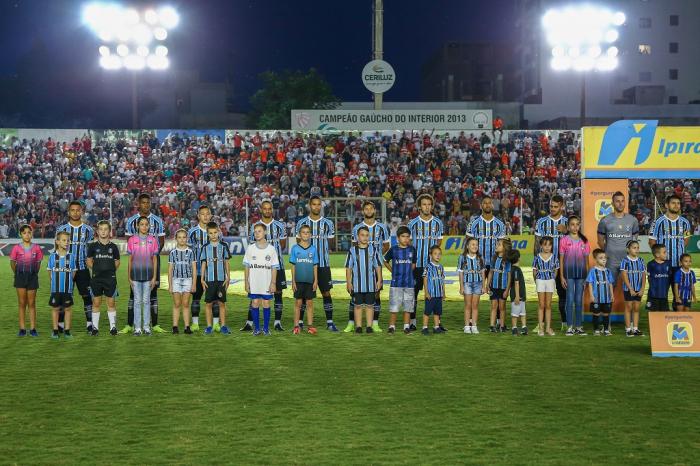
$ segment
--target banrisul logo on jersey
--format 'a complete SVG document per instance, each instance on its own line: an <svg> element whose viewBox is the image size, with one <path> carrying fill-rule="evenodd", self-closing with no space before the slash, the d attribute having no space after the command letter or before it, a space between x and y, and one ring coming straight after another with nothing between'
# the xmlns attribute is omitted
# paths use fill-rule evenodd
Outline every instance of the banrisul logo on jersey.
<svg viewBox="0 0 700 466"><path fill-rule="evenodd" d="M657 120L620 120L607 127L587 127L583 129L583 173L585 178L690 178L700 176L700 127L660 127Z"/></svg>

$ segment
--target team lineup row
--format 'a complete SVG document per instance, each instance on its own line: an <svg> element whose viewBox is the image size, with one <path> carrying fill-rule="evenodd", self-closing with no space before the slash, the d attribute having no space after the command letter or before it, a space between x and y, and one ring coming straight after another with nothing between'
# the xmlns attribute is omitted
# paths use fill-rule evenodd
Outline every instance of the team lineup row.
<svg viewBox="0 0 700 466"><path fill-rule="evenodd" d="M433 333L445 332L440 320L444 295L444 267L440 264L443 227L441 221L432 215L433 199L426 194L417 199L421 214L397 231L398 245L391 247L388 227L375 219L375 207L370 201L363 204L364 221L352 229L353 244L346 258L346 276L350 302L346 332L363 332L362 318L366 319L366 332L382 331L378 324L383 267L392 272L389 332L394 332L398 310L404 309L404 333L416 330L417 294L425 288L425 306L422 333L428 333L429 316L433 314ZM551 297L555 290L559 293L562 324L568 335L584 334L581 308L584 284L588 282L591 301L594 306L594 332L599 332L596 317L602 314L604 334L609 333L609 307L613 298L612 287L621 268L626 299L626 333L631 336L642 334L638 328L639 305L647 272L635 241L625 243L626 258L605 273L606 259L604 250L594 250L596 266L588 270L589 241L580 232L580 219L561 215L561 200L554 196L550 205L550 215L537 222L538 247L532 269L538 292L538 334L551 334ZM110 241L111 227L109 221L98 222L96 240L94 229L82 222L83 206L76 200L69 205L69 222L58 229L55 250L48 259L54 339L62 330L69 339L74 284L82 297L88 332L98 334L101 300L106 300L111 334L116 334L116 271L120 264L119 249ZM231 334L226 322L226 291L230 279L229 248L221 242L209 207L200 206L197 226L176 232L177 247L171 251L168 263L169 290L173 296L173 333L179 333L178 322L182 313L185 334L199 329L200 298L204 297L206 306L206 335L216 331ZM492 297L490 331L506 331L505 300L511 296L512 333L526 332L524 312L525 291L517 251L511 251L502 222L493 216L490 199L483 199L481 214L470 223L467 234L474 241L467 241L459 263L460 289L465 298L465 333L479 333L476 326L479 295L486 293ZM251 302L244 330L270 335L271 302L275 312L274 328L281 331L282 291L287 285L282 253L287 239L285 224L273 219L272 203L264 201L260 207L262 218L251 227L251 242L244 257L245 287ZM313 334L313 301L317 288L322 294L327 330L338 332L333 319L329 246L335 236L333 222L322 216L322 199L313 196L309 202L309 215L298 222L295 231L298 241L289 253L295 302L294 333L300 333L305 312L309 331ZM162 219L151 213L151 198L144 193L138 197L138 213L127 220L130 293L127 324L120 333L147 334L164 331L158 322L159 253L165 243ZM32 241L31 227L21 228L22 243L15 246L10 256L19 300L20 335L25 335L25 310L29 310L31 324L30 335L36 335L35 299L42 252ZM665 265L667 282L662 300L660 291L649 289L649 303L661 305L673 281L674 303L686 306L694 299L694 277L688 267L679 268L685 242L667 233L655 252L655 262ZM560 287L569 291L562 302ZM670 244L671 260L664 258ZM517 328L517 318L522 318L522 329ZM637 238L631 227L626 232ZM262 309L262 329L259 322Z"/></svg>

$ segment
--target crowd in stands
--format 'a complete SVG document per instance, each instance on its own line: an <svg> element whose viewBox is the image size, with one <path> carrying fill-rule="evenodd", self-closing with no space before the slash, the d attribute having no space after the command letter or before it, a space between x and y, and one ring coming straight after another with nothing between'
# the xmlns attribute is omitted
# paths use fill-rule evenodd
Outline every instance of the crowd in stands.
<svg viewBox="0 0 700 466"><path fill-rule="evenodd" d="M480 198L486 193L494 199L494 213L506 222L509 233L530 232L537 218L546 215L550 196L557 192L565 198L567 214L580 212L580 151L576 133L560 132L556 141L542 133L516 133L498 143L485 133L448 136L426 131L399 134L363 136L353 133L300 135L287 132L265 133L237 133L227 141L208 136L193 138L176 134L162 141L145 131L140 139L92 139L89 135L69 141L11 139L0 146L0 238L16 237L19 225L27 222L35 228L35 237L54 237L57 226L65 222L69 201L76 199L84 202L88 223L112 216L117 236L124 236L124 221L135 211L135 197L141 192L151 192L169 236L195 219L198 206L208 203L220 221L224 235L235 236L243 233L245 222L257 220L259 201L270 197L278 216L291 225L305 214L307 198L316 193L324 198L348 197L341 209L347 219L339 224L338 231L350 231L351 225L361 220L360 197L384 197L387 201L387 216L393 230L417 215L415 200L422 192L434 195L437 215L444 221L447 234L463 234L471 216L478 213ZM655 201L675 191L683 200L684 215L696 226L700 217L700 184L694 181L631 181L630 212L638 217L644 233L655 216Z"/></svg>

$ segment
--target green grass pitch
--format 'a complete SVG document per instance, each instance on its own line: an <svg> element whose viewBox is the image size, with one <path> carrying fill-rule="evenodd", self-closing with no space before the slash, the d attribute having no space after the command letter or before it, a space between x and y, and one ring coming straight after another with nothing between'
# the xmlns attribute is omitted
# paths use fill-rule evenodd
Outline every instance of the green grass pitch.
<svg viewBox="0 0 700 466"><path fill-rule="evenodd" d="M38 305L40 339L17 338L15 298L8 259L0 259L0 277L3 283L0 328L0 462L7 464L199 464L378 464L383 463L464 464L697 464L700 452L699 360L651 358L648 337L626 339L618 325L612 337L515 337L497 334L463 335L461 303L447 302L444 319L450 333L436 336L329 334L320 327L318 336L278 334L266 339L236 332L232 336L162 335L145 338L77 335L73 341L51 341L46 274L42 271ZM244 297L229 298L230 325L237 330L248 306ZM119 325L125 324L128 287L124 269L120 271ZM160 290L160 322L168 329L171 319L169 294ZM335 317L339 326L346 324L347 300L335 300ZM76 292L75 329L84 327L81 302ZM285 302L284 326L290 331L292 302ZM529 321L534 325L536 304L528 302ZM483 302L480 327L486 329L487 309ZM334 266L342 267L343 256L333 256ZM451 269L455 256L444 259ZM101 329L107 329L104 308ZM383 326L389 312L382 311ZM233 263L240 268L240 256Z"/></svg>

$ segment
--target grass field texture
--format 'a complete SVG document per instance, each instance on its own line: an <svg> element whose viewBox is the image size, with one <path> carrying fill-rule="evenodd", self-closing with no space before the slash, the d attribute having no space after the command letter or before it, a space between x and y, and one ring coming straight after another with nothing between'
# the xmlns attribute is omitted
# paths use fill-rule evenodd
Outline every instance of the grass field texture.
<svg viewBox="0 0 700 466"><path fill-rule="evenodd" d="M700 457L700 398L696 394L700 376L700 361L691 359L652 359L647 338L625 338L619 326L612 337L515 337L497 334L462 335L462 305L456 301L446 303L444 322L451 332L435 336L331 334L320 328L318 336L282 334L260 339L234 331L234 336L159 335L148 338L105 335L89 337L79 330L74 341L51 342L46 275L42 273L38 304L40 339L16 338L16 304L8 260L0 259L2 318L0 322L0 401L0 462L7 464L194 464L367 464L400 463L445 464L697 464ZM244 320L247 300L236 296L229 298L229 321L235 329ZM119 326L125 323L128 285L123 269L120 274ZM160 322L169 329L171 298L160 290ZM335 299L336 323L346 323L347 299ZM76 292L75 329L84 328L81 301ZM286 301L284 325L290 331L292 307ZM528 303L529 321L534 326L535 303ZM481 311L481 329L486 329L486 302ZM342 256L333 256L334 265L341 268ZM108 328L103 308L102 329ZM383 308L382 326L389 313Z"/></svg>

